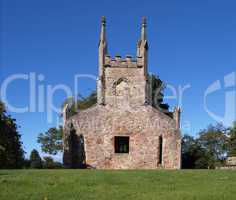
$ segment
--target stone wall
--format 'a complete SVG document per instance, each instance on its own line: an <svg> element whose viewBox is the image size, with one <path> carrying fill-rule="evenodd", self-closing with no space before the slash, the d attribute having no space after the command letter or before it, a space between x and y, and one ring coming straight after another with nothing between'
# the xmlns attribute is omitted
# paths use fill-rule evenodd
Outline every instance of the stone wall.
<svg viewBox="0 0 236 200"><path fill-rule="evenodd" d="M105 91L105 104L110 105L114 105L119 106L117 105L128 106L133 106L142 105L145 103L146 93L146 83L147 85L146 77L144 74L144 68L137 63L140 63L136 60L132 60L129 58L125 60L121 60L120 56L115 58L117 59L112 59L111 60L109 56L109 60L105 62L105 79L104 83Z"/></svg>
<svg viewBox="0 0 236 200"><path fill-rule="evenodd" d="M236 168L236 156L233 157L233 156L229 157L228 157L226 161L226 165L229 166L235 166Z"/></svg>
<svg viewBox="0 0 236 200"><path fill-rule="evenodd" d="M96 106L80 113L67 121L67 127L71 127L72 123L75 129L77 134L84 136L85 144L86 164L97 169L154 169L159 168L176 169L180 169L181 149L181 141L179 129L176 129L176 122L171 118L150 106L143 106L133 107L126 110L122 110L105 106ZM129 136L130 140L129 145L130 149L128 154L116 154L114 148L114 136ZM161 135L163 139L163 144L162 165L159 164L159 140ZM70 128L65 128L65 150L68 145L67 139L70 133ZM67 155L67 151L65 151L65 163L70 163L69 159L70 155Z"/></svg>

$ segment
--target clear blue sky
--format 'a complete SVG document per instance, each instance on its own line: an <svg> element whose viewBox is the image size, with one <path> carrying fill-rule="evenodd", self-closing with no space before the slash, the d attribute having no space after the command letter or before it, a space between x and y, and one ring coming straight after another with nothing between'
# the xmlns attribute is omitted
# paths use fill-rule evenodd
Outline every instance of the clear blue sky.
<svg viewBox="0 0 236 200"><path fill-rule="evenodd" d="M203 105L204 93L209 86L217 80L221 81L222 89L211 94L208 99L209 109L217 115L224 115L225 95L227 91L236 91L236 84L230 88L224 88L223 81L225 75L236 71L236 2L232 0L159 0L143 1L127 0L112 1L48 0L34 1L30 0L0 0L0 79L1 83L9 76L16 73L25 73L34 72L45 75L45 80L37 84L49 85L64 84L73 87L73 74L88 74L97 75L97 52L100 28L100 17L105 14L107 21L107 34L109 53L113 56L117 54L124 56L127 54L136 55L136 43L139 38L141 17L146 16L148 21L149 63L149 71L160 76L165 82L176 87L190 84L191 88L186 91L183 98L182 116L183 132L194 135L201 129L206 127L210 123L215 123L214 119L208 115ZM27 152L40 147L36 142L37 134L45 131L50 127L55 126L57 114L54 113L54 123L47 123L46 113L35 112L21 114L11 113L17 120L24 145ZM29 104L28 96L29 92L27 81L20 80L9 86L8 99L14 106L23 106ZM96 87L94 82L86 80L81 82L78 93L86 94ZM63 92L56 92L53 103L60 105L66 96ZM167 101L172 106L177 104L177 99ZM167 95L171 94L170 90L166 90ZM186 128L186 124L190 124L191 128ZM231 111L236 114L236 109Z"/></svg>

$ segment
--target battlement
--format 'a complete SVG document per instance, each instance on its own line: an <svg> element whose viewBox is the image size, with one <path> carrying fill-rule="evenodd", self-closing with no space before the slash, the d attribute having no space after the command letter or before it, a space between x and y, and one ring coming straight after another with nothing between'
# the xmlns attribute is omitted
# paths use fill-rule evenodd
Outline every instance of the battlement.
<svg viewBox="0 0 236 200"><path fill-rule="evenodd" d="M128 55L127 54L125 58L120 57L122 56L117 55L113 58L109 55L105 55L105 60L104 67L109 67L130 68L140 68L144 66L143 59L142 57L137 57L133 58L132 56Z"/></svg>

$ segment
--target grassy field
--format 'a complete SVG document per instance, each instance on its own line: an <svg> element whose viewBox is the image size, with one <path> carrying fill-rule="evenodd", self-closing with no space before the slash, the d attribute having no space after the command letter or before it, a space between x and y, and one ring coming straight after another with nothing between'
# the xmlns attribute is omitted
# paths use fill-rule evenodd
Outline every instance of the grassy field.
<svg viewBox="0 0 236 200"><path fill-rule="evenodd" d="M87 200L91 199L102 200L114 200L118 199L127 200L141 200L145 199L150 200L223 200L232 200L236 199L236 171L193 170L173 171L156 171L152 170L142 171L109 171L87 170L12 170L14 171L4 170L0 172L0 200L75 200Z"/></svg>

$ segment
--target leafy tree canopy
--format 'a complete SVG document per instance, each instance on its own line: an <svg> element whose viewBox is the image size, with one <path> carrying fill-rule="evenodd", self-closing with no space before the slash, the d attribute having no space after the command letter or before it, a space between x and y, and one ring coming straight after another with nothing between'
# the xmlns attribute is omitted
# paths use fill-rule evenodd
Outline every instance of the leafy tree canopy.
<svg viewBox="0 0 236 200"><path fill-rule="evenodd" d="M63 128L61 127L58 128L54 127L48 130L44 133L40 133L37 139L37 142L41 144L41 146L42 152L47 153L51 155L55 155L60 152L62 152L63 147L62 144ZM96 104L97 100L97 96L96 92L92 92L89 96L85 97L79 96L79 98L76 103L73 98L70 98L65 101L62 106L63 108L67 103L68 105L67 114L68 118L74 115L80 110L84 110Z"/></svg>
<svg viewBox="0 0 236 200"><path fill-rule="evenodd" d="M228 136L229 138L228 142L229 156L236 156L236 121L235 121L232 126L232 127L229 128Z"/></svg>
<svg viewBox="0 0 236 200"><path fill-rule="evenodd" d="M44 153L47 153L52 155L56 155L57 153L62 151L62 142L63 128L61 127L57 128L53 127L55 128L50 128L49 130L44 133L40 133L38 137L37 142L41 144L41 148Z"/></svg>
<svg viewBox="0 0 236 200"><path fill-rule="evenodd" d="M208 168L208 157L206 149L203 148L197 139L195 139L191 136L185 135L182 139L182 168L187 169L201 169Z"/></svg>
<svg viewBox="0 0 236 200"><path fill-rule="evenodd" d="M48 156L47 156L43 158L43 168L46 169L57 169L62 168L62 164L59 162L55 162L52 157Z"/></svg>
<svg viewBox="0 0 236 200"><path fill-rule="evenodd" d="M22 168L24 163L24 153L21 140L21 136L19 133L17 129L18 127L16 123L16 120L9 115L7 114L6 109L4 103L0 101L0 169L3 168Z"/></svg>
<svg viewBox="0 0 236 200"><path fill-rule="evenodd" d="M236 149L235 122L234 125L228 129L220 124L210 125L205 129L201 131L196 139L190 136L184 136L182 140L182 164L183 168L215 168L219 166L223 165L225 160L228 155L235 155L234 150Z"/></svg>
<svg viewBox="0 0 236 200"><path fill-rule="evenodd" d="M212 155L213 159L218 160L223 160L227 152L227 130L223 125L219 124L215 125L217 126L210 125L199 133L200 137L199 136L199 141L204 148L207 149L209 154Z"/></svg>
<svg viewBox="0 0 236 200"><path fill-rule="evenodd" d="M30 155L30 167L33 169L41 169L42 167L42 160L37 150L33 149Z"/></svg>
<svg viewBox="0 0 236 200"><path fill-rule="evenodd" d="M97 103L97 94L94 90L91 94L86 97L84 97L81 95L80 94L78 98L75 102L75 99L71 97L71 98L66 99L62 106L63 107L67 104L68 104L67 113L66 113L68 118L78 113L78 111L84 110L89 108Z"/></svg>
<svg viewBox="0 0 236 200"><path fill-rule="evenodd" d="M159 77L152 74L148 76L148 81L150 84L150 92L149 90L151 97L151 104L152 106L157 108L158 107L162 109L164 111L168 111L169 107L169 105L164 103L163 102L164 95L163 92L165 88L165 84L163 82Z"/></svg>

